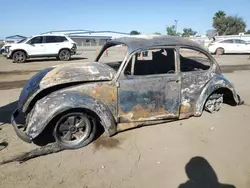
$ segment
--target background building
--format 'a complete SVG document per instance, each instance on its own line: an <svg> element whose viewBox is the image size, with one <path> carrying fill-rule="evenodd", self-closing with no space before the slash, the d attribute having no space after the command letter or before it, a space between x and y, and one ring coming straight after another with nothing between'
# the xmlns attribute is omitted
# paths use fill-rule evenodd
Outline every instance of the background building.
<svg viewBox="0 0 250 188"><path fill-rule="evenodd" d="M103 45L109 40L122 37L130 36L130 34L126 33L110 31L98 31L80 30L63 30L59 31L50 31L42 34L63 34L68 36L74 40L77 44L78 47L95 46L101 46Z"/></svg>
<svg viewBox="0 0 250 188"><path fill-rule="evenodd" d="M7 43L16 43L27 38L27 37L19 35L12 35L14 36L9 36L5 38L4 42Z"/></svg>

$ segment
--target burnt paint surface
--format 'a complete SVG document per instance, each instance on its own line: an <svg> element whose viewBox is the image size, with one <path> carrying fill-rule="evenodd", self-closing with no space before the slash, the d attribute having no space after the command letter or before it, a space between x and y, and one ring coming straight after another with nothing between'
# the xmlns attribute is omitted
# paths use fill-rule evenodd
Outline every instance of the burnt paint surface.
<svg viewBox="0 0 250 188"><path fill-rule="evenodd" d="M115 127L116 124L112 114L105 104L104 104L98 100L86 95L73 91L67 91L63 92L56 92L49 95L45 97L38 101L32 110L28 119L26 133L33 139L39 135L53 118L59 114L67 110L75 108L84 108L90 110L98 115L104 128L106 133L110 135L114 134L116 130Z"/></svg>
<svg viewBox="0 0 250 188"><path fill-rule="evenodd" d="M19 100L20 106L24 105L24 111L26 110L29 104L34 98L37 94L48 88L59 85L73 83L77 83L89 81L100 81L111 80L116 73L114 69L102 63L94 62L92 63L73 63L64 65L60 65L52 67L40 72L35 75L28 81L23 89Z"/></svg>
<svg viewBox="0 0 250 188"><path fill-rule="evenodd" d="M90 83L92 82L88 83L82 84L81 85L69 88L67 88L61 91L60 93L69 92L78 92L85 95L89 96L102 102L111 112L115 119L117 119L117 87L111 82L104 82Z"/></svg>
<svg viewBox="0 0 250 188"><path fill-rule="evenodd" d="M177 118L179 114L179 106L180 102L179 91L179 83L175 81L178 79L177 75L173 75L169 76L163 75L165 76L147 77L136 77L129 79L121 80L118 95L118 112L119 120L122 122L153 120L168 118Z"/></svg>
<svg viewBox="0 0 250 188"><path fill-rule="evenodd" d="M147 48L151 46L160 46L164 45L175 46L190 46L200 48L202 47L197 43L191 40L185 39L181 37L175 36L160 35L154 36L142 36L138 35L140 36L127 37L123 37L112 40L109 42L107 42L107 45L109 45L113 43L116 44L126 44L124 45L128 46L128 50L131 52L137 49L142 48Z"/></svg>
<svg viewBox="0 0 250 188"><path fill-rule="evenodd" d="M201 72L187 72L182 74L182 80L181 99L180 118L180 119L189 117L189 116L193 115L196 107L196 102L198 98L203 90L208 81L213 77L213 74L209 71L208 71Z"/></svg>
<svg viewBox="0 0 250 188"><path fill-rule="evenodd" d="M232 92L234 100L237 103L235 104L240 104L241 101L239 101L238 97L233 85L223 76L222 75L214 74L214 75L206 84L206 85L198 97L196 102L196 106L194 111L194 115L196 116L200 116L202 113L204 104L205 104L207 98L216 90L222 88L226 88L230 90Z"/></svg>

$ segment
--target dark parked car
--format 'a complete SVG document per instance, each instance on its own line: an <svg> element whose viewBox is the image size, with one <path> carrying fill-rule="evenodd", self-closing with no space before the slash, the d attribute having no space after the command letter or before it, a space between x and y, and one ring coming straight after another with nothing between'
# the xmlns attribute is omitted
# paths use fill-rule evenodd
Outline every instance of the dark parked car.
<svg viewBox="0 0 250 188"><path fill-rule="evenodd" d="M12 114L12 123L18 136L26 142L36 142L41 139L47 139L47 135L52 135L57 143L63 148L72 149L83 147L90 143L95 137L98 126L103 126L106 135L111 136L124 130L146 125L187 118L191 116L201 116L204 109L212 113L219 110L223 101L236 106L244 103L236 93L234 87L221 73L219 66L210 54L196 43L179 37L161 36L146 36L144 37L130 37L113 40L106 43L94 63L77 63L60 65L46 69L36 74L27 82L22 91L18 103L18 109ZM23 113L27 123L17 126L16 117ZM125 53L112 50L121 46L128 46ZM114 56L115 62L108 62L107 51ZM147 52L146 56L139 56L142 52ZM126 55L121 59L119 54Z"/></svg>

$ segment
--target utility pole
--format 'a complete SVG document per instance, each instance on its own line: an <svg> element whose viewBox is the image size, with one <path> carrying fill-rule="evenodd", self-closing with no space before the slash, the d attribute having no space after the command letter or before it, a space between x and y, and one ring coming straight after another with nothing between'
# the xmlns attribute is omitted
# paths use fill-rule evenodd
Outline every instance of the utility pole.
<svg viewBox="0 0 250 188"><path fill-rule="evenodd" d="M177 35L177 26L178 20L174 20L175 22L175 31Z"/></svg>

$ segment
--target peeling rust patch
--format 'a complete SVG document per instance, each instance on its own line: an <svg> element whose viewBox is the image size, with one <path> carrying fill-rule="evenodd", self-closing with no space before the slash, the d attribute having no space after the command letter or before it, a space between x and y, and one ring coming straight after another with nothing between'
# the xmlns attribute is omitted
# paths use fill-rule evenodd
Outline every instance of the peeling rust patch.
<svg viewBox="0 0 250 188"><path fill-rule="evenodd" d="M180 101L179 92L179 83L175 82L178 79L176 75L171 76L173 77L164 77L166 78L159 77L148 79L142 79L122 80L120 83L118 107L119 105L118 114L120 122L138 121L151 120L155 120L167 118L178 117L179 109L179 99Z"/></svg>

